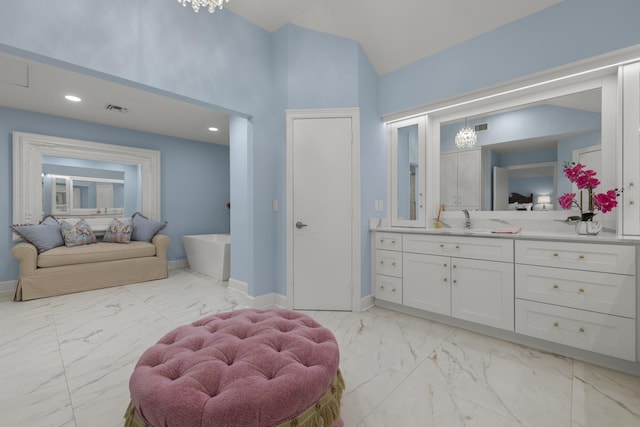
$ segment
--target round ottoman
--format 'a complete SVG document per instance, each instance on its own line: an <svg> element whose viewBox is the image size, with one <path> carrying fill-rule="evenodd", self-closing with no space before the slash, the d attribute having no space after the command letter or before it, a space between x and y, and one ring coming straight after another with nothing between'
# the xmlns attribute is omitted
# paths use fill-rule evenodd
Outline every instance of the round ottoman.
<svg viewBox="0 0 640 427"><path fill-rule="evenodd" d="M242 427L255 426L343 426L340 416L340 400L344 385L339 369L339 349L333 334L310 317L293 311L282 309L259 310L243 309L210 316L169 332L155 345L145 351L139 360L130 379L131 402L125 416L125 426L177 427L234 426Z"/></svg>

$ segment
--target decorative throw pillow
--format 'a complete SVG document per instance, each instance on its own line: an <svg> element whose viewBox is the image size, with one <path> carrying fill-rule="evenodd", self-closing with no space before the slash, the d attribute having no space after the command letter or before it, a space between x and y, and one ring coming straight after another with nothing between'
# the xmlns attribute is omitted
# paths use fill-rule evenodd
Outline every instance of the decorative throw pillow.
<svg viewBox="0 0 640 427"><path fill-rule="evenodd" d="M132 228L129 221L122 222L115 218L114 218L111 223L109 227L106 231L103 237L103 241L107 242L118 243L130 243L132 231Z"/></svg>
<svg viewBox="0 0 640 427"><path fill-rule="evenodd" d="M37 225L30 224L20 225L14 225L11 227L14 233L15 233L23 239L36 247L38 254L65 244L61 232L60 223L52 216L47 216Z"/></svg>
<svg viewBox="0 0 640 427"><path fill-rule="evenodd" d="M153 237L161 230L167 226L167 222L154 221L150 220L137 211L132 217L132 224L133 228L131 240L138 241L143 241L150 242Z"/></svg>
<svg viewBox="0 0 640 427"><path fill-rule="evenodd" d="M84 219L80 219L74 226L63 220L61 223L61 229L65 244L68 247L90 244L96 242L96 238L89 224Z"/></svg>

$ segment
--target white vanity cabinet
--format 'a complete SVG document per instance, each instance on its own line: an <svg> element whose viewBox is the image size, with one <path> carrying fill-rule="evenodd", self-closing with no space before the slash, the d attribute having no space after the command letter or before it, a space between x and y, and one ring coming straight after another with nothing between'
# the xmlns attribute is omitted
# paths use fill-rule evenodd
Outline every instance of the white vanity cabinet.
<svg viewBox="0 0 640 427"><path fill-rule="evenodd" d="M513 260L513 240L503 239L405 234L403 238L403 304L407 306L451 316L481 324L513 331L514 325L513 299L514 295Z"/></svg>
<svg viewBox="0 0 640 427"><path fill-rule="evenodd" d="M403 261L402 244L402 234L377 232L374 236L375 260L375 277L374 296L378 299L389 301L394 303L401 304L403 288L402 283L402 265Z"/></svg>
<svg viewBox="0 0 640 427"><path fill-rule="evenodd" d="M632 361L636 361L636 300L635 245L533 241L515 241L516 320L515 327L516 332L522 334Z"/></svg>

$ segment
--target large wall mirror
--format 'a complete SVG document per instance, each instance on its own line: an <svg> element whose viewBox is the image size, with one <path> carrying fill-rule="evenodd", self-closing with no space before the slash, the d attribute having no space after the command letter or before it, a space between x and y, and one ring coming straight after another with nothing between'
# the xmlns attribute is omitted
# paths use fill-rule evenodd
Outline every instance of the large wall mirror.
<svg viewBox="0 0 640 427"><path fill-rule="evenodd" d="M131 214L138 210L152 219L160 220L160 151L150 150L18 132L13 133L13 171L14 223L38 223L45 214L53 214L59 218L84 217L95 231L102 231L107 227L113 217Z"/></svg>
<svg viewBox="0 0 640 427"><path fill-rule="evenodd" d="M428 135L439 140L437 155L440 159L438 170L439 200L449 212L464 209L491 212L546 212L555 217L568 214L557 204L557 198L564 193L574 191L563 173L564 162L580 162L597 171L604 186L615 188L615 127L617 86L615 74L590 80L504 101L457 108L455 112L430 116ZM470 149L460 150L455 147L455 135L466 124L477 132L477 145Z"/></svg>

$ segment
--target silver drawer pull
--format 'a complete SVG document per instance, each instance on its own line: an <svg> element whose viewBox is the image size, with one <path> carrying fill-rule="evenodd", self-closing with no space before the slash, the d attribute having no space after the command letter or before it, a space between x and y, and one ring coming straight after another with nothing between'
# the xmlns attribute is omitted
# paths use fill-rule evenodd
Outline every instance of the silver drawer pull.
<svg viewBox="0 0 640 427"><path fill-rule="evenodd" d="M395 245L396 241L394 240L393 239L391 243Z"/></svg>
<svg viewBox="0 0 640 427"><path fill-rule="evenodd" d="M380 243L384 243L384 240L382 239L380 239Z"/></svg>
<svg viewBox="0 0 640 427"><path fill-rule="evenodd" d="M457 284L457 280L454 279L453 282L455 284Z"/></svg>
<svg viewBox="0 0 640 427"><path fill-rule="evenodd" d="M579 331L580 333L584 333L585 331L586 330L582 327L578 329L580 330Z"/></svg>
<svg viewBox="0 0 640 427"><path fill-rule="evenodd" d="M395 261L394 263L393 261L392 266L395 267L396 265Z"/></svg>
<svg viewBox="0 0 640 427"><path fill-rule="evenodd" d="M558 289L560 287L556 284L554 284L553 287L554 289Z"/></svg>
<svg viewBox="0 0 640 427"><path fill-rule="evenodd" d="M579 258L580 260L584 260L585 258L585 256L584 255L580 255Z"/></svg>
<svg viewBox="0 0 640 427"><path fill-rule="evenodd" d="M443 279L445 283L449 280L446 278Z"/></svg>
<svg viewBox="0 0 640 427"><path fill-rule="evenodd" d="M392 292L396 292L396 288L392 288Z"/></svg>
<svg viewBox="0 0 640 427"><path fill-rule="evenodd" d="M553 253L554 258L555 257L558 257L560 255L557 253Z"/></svg>
<svg viewBox="0 0 640 427"><path fill-rule="evenodd" d="M380 263L382 265L384 265L384 261L381 260Z"/></svg>
<svg viewBox="0 0 640 427"><path fill-rule="evenodd" d="M448 265L449 264L444 264L444 267L447 267Z"/></svg>
<svg viewBox="0 0 640 427"><path fill-rule="evenodd" d="M444 248L444 244L440 244L440 247L443 248Z"/></svg>
<svg viewBox="0 0 640 427"><path fill-rule="evenodd" d="M384 289L384 285L380 285L380 289L383 290Z"/></svg>
<svg viewBox="0 0 640 427"><path fill-rule="evenodd" d="M554 322L553 325L555 327L559 327L559 323L558 322Z"/></svg>
<svg viewBox="0 0 640 427"><path fill-rule="evenodd" d="M453 265L454 270L456 268L458 267L455 265Z"/></svg>
<svg viewBox="0 0 640 427"><path fill-rule="evenodd" d="M461 247L458 245L456 245L455 248L458 249Z"/></svg>
<svg viewBox="0 0 640 427"><path fill-rule="evenodd" d="M584 293L586 291L582 288L580 288L579 291L580 293Z"/></svg>

